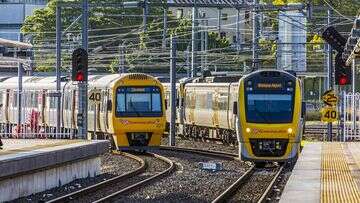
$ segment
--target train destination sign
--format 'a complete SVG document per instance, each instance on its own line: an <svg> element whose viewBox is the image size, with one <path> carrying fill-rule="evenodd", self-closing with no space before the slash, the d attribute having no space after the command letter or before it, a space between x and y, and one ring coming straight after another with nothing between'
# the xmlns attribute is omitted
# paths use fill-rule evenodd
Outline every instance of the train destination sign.
<svg viewBox="0 0 360 203"><path fill-rule="evenodd" d="M338 113L335 107L325 107L321 109L321 121L329 123L334 122L336 122L338 119Z"/></svg>
<svg viewBox="0 0 360 203"><path fill-rule="evenodd" d="M332 90L328 90L322 95L322 99L325 104L329 106L336 106L337 102L338 102L338 98L335 93L334 90L330 89Z"/></svg>
<svg viewBox="0 0 360 203"><path fill-rule="evenodd" d="M257 86L257 88L262 89L280 89L282 88L282 84L280 83L258 83Z"/></svg>

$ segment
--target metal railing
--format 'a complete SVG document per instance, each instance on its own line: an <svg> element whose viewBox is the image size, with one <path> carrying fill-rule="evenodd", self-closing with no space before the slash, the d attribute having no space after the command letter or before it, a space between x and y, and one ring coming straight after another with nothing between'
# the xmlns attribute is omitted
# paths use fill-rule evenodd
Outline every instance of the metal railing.
<svg viewBox="0 0 360 203"><path fill-rule="evenodd" d="M343 141L349 141L360 140L360 130L359 132L360 126L360 93L346 93L344 91L342 95L343 99L343 103L340 110L341 112L342 118L343 138L342 142Z"/></svg>
<svg viewBox="0 0 360 203"><path fill-rule="evenodd" d="M76 137L76 131L73 126L64 126L64 122L61 122L61 129L57 134L56 130L56 118L58 114L56 109L57 97L62 94L55 91L29 90L22 90L18 96L18 90L0 90L0 136L4 138L59 138L70 139ZM67 118L67 123L72 124L73 123L73 117ZM61 113L60 111L61 119L63 119L63 115L67 116L66 109ZM18 103L20 100L20 105Z"/></svg>

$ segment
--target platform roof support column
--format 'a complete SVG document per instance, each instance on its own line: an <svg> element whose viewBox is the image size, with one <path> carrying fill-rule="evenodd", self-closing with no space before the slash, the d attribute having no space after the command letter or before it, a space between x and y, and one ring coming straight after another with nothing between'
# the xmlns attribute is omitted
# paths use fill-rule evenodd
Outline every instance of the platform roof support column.
<svg viewBox="0 0 360 203"><path fill-rule="evenodd" d="M61 112L60 114L61 108L61 76L60 78L61 72L60 73L61 65L61 6L57 4L56 9L56 84L57 96L56 115L56 138L60 138L59 136L61 131L60 130L60 126L61 116L60 118Z"/></svg>
<svg viewBox="0 0 360 203"><path fill-rule="evenodd" d="M176 37L175 39L172 35L171 39L171 43L170 62L170 77L171 89L170 108L171 112L170 119L170 132L169 145L171 146L175 146L175 138L176 130L175 126L176 118Z"/></svg>

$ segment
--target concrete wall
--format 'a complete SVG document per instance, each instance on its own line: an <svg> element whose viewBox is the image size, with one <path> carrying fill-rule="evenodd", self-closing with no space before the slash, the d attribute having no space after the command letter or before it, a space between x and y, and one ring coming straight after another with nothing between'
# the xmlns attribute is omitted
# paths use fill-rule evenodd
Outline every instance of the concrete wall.
<svg viewBox="0 0 360 203"><path fill-rule="evenodd" d="M30 174L23 175L8 179L0 180L0 202L9 201L53 188L69 183L76 179L89 177L93 177L100 174L101 161L99 157L89 159L46 170Z"/></svg>

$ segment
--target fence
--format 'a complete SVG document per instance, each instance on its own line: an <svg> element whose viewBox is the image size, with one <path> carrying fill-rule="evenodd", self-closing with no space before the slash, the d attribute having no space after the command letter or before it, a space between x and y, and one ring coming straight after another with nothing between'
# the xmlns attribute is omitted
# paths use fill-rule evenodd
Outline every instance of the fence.
<svg viewBox="0 0 360 203"><path fill-rule="evenodd" d="M0 90L0 136L4 138L71 138L69 139L76 137L76 130L74 130L73 126L63 126L63 121L57 133L56 127L57 115L60 114L60 120L67 115L65 111L61 112L57 112L57 96L59 95L56 91L32 90L22 90L18 96L18 90ZM72 116L66 118L71 124L75 123Z"/></svg>
<svg viewBox="0 0 360 203"><path fill-rule="evenodd" d="M345 91L342 95L343 98L341 107L340 112L341 110L342 119L341 117L342 122L341 126L343 130L343 140L341 141L349 141L360 140L360 93L345 93Z"/></svg>

